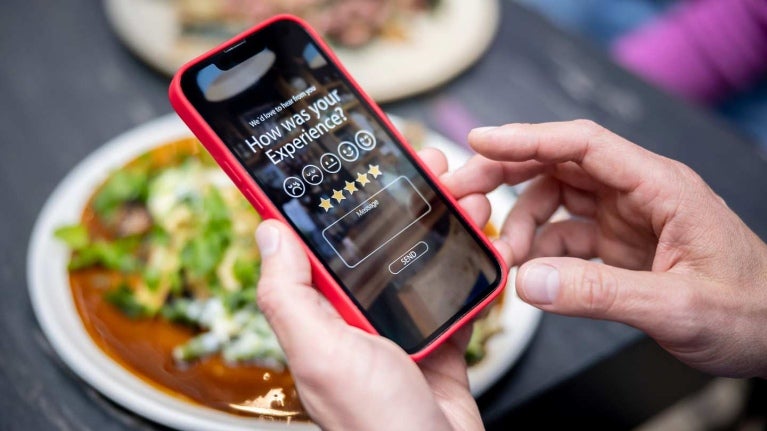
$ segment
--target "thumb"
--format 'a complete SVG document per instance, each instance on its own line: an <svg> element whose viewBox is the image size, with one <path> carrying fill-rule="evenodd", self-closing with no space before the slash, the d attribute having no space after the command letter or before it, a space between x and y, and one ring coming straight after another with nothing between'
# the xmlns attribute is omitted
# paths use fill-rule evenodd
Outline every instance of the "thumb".
<svg viewBox="0 0 767 431"><path fill-rule="evenodd" d="M272 220L261 222L256 232L256 238L262 257L261 271L257 293L258 304L277 336L282 347L290 355L304 349L310 349L326 336L341 321L340 317L324 297L311 284L311 267L305 251L293 232L282 223Z"/></svg>
<svg viewBox="0 0 767 431"><path fill-rule="evenodd" d="M626 323L653 335L668 331L669 326L680 321L679 313L690 309L693 292L689 283L679 274L628 270L576 258L538 258L525 263L519 270L516 280L516 288L519 295L524 301L544 310L567 315L609 320Z"/></svg>

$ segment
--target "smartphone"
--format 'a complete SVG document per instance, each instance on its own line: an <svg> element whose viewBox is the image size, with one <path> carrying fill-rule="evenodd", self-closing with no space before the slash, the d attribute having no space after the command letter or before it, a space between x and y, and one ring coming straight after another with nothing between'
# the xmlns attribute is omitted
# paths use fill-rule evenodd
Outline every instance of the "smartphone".
<svg viewBox="0 0 767 431"><path fill-rule="evenodd" d="M349 324L393 340L416 361L426 356L499 294L508 276L502 260L482 232L463 214L452 197L446 193L373 101L358 86L325 43L304 21L284 14L263 23L183 66L173 78L169 93L172 106L261 215L286 221L303 241L312 265L314 282Z"/></svg>

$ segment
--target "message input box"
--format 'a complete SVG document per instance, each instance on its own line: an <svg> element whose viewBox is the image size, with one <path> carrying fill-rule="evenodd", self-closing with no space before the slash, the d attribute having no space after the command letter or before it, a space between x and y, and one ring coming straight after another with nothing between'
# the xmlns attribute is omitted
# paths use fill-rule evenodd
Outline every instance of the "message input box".
<svg viewBox="0 0 767 431"><path fill-rule="evenodd" d="M400 176L392 182L331 224L322 231L322 236L347 267L354 268L419 221L431 211L431 206L406 176Z"/></svg>

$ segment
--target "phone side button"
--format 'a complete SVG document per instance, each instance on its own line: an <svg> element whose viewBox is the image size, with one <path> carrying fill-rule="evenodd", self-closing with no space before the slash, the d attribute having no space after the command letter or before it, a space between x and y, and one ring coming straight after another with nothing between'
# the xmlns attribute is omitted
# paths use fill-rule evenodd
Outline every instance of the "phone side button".
<svg viewBox="0 0 767 431"><path fill-rule="evenodd" d="M243 180L231 164L223 160L222 164L222 168L230 177L240 191L244 193L246 197L254 207L260 215L263 211L263 207L260 201L250 189L248 184Z"/></svg>
<svg viewBox="0 0 767 431"><path fill-rule="evenodd" d="M237 172L231 164L225 161L221 162L221 167L228 176L232 179L234 183L238 185L241 183L241 179Z"/></svg>
<svg viewBox="0 0 767 431"><path fill-rule="evenodd" d="M245 193L246 197L253 206L258 213L261 214L263 213L263 206L260 201L251 190L244 186L239 189Z"/></svg>

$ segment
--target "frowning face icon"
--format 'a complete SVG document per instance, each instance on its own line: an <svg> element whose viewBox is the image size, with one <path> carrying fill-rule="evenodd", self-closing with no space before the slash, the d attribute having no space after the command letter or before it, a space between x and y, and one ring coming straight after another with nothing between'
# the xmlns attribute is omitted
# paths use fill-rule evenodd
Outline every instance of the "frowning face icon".
<svg viewBox="0 0 767 431"><path fill-rule="evenodd" d="M338 156L332 153L327 153L320 157L320 164L325 171L329 173L337 173L341 168L341 161Z"/></svg>
<svg viewBox="0 0 767 431"><path fill-rule="evenodd" d="M323 180L324 176L320 168L314 165L309 164L304 167L302 171L302 177L308 184L312 185L316 185L320 184Z"/></svg>
<svg viewBox="0 0 767 431"><path fill-rule="evenodd" d="M338 147L338 155L344 160L348 162L352 162L357 160L359 156L359 151L355 145L349 142L342 142Z"/></svg>
<svg viewBox="0 0 767 431"><path fill-rule="evenodd" d="M283 184L283 188L286 194L294 198L298 198L302 196L305 192L306 188L303 183L299 178L295 177L289 177L285 179Z"/></svg>

